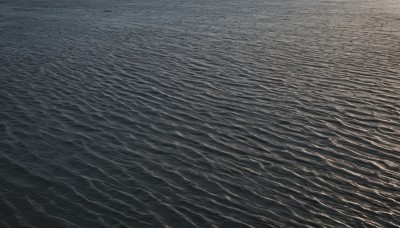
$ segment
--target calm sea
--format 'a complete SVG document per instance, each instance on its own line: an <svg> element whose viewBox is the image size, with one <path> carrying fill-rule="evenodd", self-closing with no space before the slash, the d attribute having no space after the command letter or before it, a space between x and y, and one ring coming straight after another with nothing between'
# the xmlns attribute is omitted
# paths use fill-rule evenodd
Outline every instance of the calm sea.
<svg viewBox="0 0 400 228"><path fill-rule="evenodd" d="M227 227L400 227L400 1L393 0L116 0L0 0L0 228L119 227Z"/></svg>

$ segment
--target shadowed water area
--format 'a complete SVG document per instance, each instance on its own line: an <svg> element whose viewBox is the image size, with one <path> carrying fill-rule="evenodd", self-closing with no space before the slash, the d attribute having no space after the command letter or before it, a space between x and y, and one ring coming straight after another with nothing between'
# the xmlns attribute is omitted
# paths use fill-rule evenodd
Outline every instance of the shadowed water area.
<svg viewBox="0 0 400 228"><path fill-rule="evenodd" d="M83 227L286 227L291 226L364 227L399 227L400 221L400 1L394 0L221 0L151 1L61 0L0 0L0 227Z"/></svg>

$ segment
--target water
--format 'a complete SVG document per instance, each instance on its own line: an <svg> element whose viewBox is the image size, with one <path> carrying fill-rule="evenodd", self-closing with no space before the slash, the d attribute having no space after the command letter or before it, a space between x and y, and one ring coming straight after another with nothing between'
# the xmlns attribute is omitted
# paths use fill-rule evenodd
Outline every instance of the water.
<svg viewBox="0 0 400 228"><path fill-rule="evenodd" d="M303 226L362 227L395 227L400 225L400 0L331 0L253 0L145 1L65 0L55 1L1 0L0 9L0 227L271 227Z"/></svg>

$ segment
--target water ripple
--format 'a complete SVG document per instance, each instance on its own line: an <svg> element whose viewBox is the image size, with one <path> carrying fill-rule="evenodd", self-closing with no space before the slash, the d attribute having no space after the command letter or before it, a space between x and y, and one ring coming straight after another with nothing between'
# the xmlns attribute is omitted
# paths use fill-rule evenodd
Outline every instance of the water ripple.
<svg viewBox="0 0 400 228"><path fill-rule="evenodd" d="M0 227L283 227L290 226L357 227L361 226L400 227L400 76L400 26L399 22L400 4L393 0L380 2L355 0L345 1L208 1L196 2L128 1L108 2L100 0L83 1L0 1Z"/></svg>

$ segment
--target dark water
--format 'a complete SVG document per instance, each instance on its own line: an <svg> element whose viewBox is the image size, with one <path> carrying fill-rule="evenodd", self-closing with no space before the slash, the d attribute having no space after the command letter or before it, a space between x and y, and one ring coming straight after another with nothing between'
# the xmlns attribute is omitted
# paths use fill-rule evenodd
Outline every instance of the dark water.
<svg viewBox="0 0 400 228"><path fill-rule="evenodd" d="M229 0L109 1L101 0L79 1L0 0L0 227L267 227L272 226L393 227L400 226L400 0L331 0Z"/></svg>

